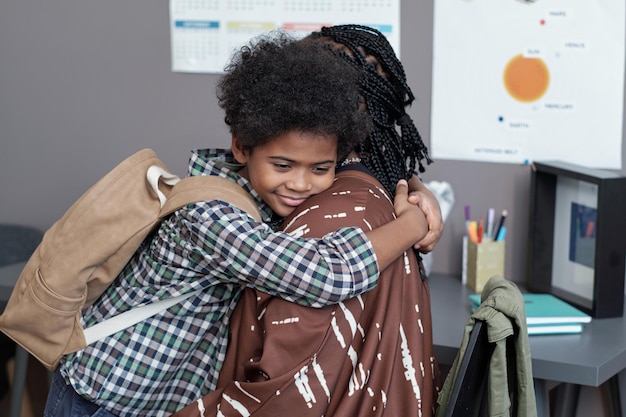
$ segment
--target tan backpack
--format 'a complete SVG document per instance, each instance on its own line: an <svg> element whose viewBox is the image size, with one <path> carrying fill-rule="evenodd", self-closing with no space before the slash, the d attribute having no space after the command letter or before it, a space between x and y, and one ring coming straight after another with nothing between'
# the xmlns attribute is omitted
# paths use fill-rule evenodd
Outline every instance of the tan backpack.
<svg viewBox="0 0 626 417"><path fill-rule="evenodd" d="M127 158L83 194L45 234L42 241L23 269L0 320L0 329L28 351L50 370L55 369L63 355L84 348L88 343L80 322L81 311L98 298L117 276L149 233L157 226L163 217L190 203L214 199L218 199L232 204L249 213L255 220L260 221L259 209L249 194L237 184L225 178L214 176L194 176L182 179L170 173L152 150L144 149ZM149 316L178 301L174 299L143 314L130 313L135 319Z"/></svg>

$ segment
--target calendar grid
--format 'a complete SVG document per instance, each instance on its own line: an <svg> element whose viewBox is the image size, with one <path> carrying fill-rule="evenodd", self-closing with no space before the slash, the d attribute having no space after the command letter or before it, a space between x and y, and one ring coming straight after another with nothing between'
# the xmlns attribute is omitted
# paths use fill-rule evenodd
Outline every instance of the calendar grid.
<svg viewBox="0 0 626 417"><path fill-rule="evenodd" d="M234 51L259 34L276 29L281 29L297 37L301 37L324 26L351 23L367 25L380 30L389 40L399 55L400 11L400 0L191 0L170 0L171 41L172 53L172 70L182 72L207 72L220 73Z"/></svg>

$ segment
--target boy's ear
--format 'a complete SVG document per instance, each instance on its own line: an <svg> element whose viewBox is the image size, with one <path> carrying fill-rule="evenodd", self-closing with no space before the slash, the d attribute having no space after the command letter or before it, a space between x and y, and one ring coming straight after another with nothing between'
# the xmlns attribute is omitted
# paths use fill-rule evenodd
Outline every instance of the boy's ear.
<svg viewBox="0 0 626 417"><path fill-rule="evenodd" d="M231 140L231 150L237 162L243 164L247 163L249 153L240 143L237 139L236 136L232 135Z"/></svg>

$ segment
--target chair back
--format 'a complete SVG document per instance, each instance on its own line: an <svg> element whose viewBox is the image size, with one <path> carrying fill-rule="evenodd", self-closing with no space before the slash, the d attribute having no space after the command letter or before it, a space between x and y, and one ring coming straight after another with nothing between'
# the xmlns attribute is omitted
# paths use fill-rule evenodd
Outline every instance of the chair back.
<svg viewBox="0 0 626 417"><path fill-rule="evenodd" d="M33 227L13 224L0 224L0 267L14 263L27 261L41 241L43 237L43 232Z"/></svg>
<svg viewBox="0 0 626 417"><path fill-rule="evenodd" d="M489 364L495 345L488 342L487 333L487 326L484 321L476 320L470 334L470 338L461 362L457 376L452 387L449 402L444 417L475 417L487 415L488 393L486 388Z"/></svg>

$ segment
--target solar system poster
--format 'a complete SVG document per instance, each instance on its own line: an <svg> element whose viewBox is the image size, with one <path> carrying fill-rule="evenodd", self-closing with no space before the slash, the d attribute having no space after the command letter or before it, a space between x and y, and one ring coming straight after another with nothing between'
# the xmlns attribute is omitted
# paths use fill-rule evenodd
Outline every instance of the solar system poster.
<svg viewBox="0 0 626 417"><path fill-rule="evenodd" d="M625 26L625 2L619 0L434 0L433 77L431 116L431 150L435 158L520 164L536 161L559 160L593 168L621 169L624 86Z"/></svg>

